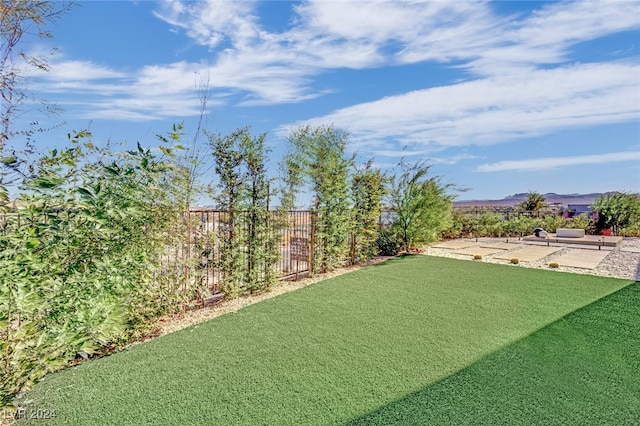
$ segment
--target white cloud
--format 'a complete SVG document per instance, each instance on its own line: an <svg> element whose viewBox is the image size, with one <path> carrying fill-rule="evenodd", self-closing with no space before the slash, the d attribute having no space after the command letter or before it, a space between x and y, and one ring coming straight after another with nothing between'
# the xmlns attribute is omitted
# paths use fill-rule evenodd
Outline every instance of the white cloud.
<svg viewBox="0 0 640 426"><path fill-rule="evenodd" d="M213 49L212 73L220 77L213 84L248 92L251 104L295 102L323 94L312 87L313 77L329 69L349 68L356 69L434 61L465 69L480 76L491 76L536 69L539 65L560 64L567 61L572 47L578 43L615 33L640 27L640 3L620 1L604 2L583 1L551 3L528 16L498 16L489 2L403 1L305 1L294 7L289 28L281 32L271 32L264 29L256 12L258 2L234 1L184 2L175 0L166 3L165 9L156 13L158 17L179 28L199 43Z"/></svg>
<svg viewBox="0 0 640 426"><path fill-rule="evenodd" d="M638 96L640 65L632 63L611 63L607 64L589 64L489 78L411 92L341 109L331 114L285 127L283 131L300 124L316 124L332 123L337 127L348 129L356 143L365 145L370 141L392 139L418 150L440 146L484 145L541 135L564 129L630 121L640 119Z"/></svg>
<svg viewBox="0 0 640 426"><path fill-rule="evenodd" d="M375 1L371 2L353 1L313 1L304 3L296 8L300 23L309 31L308 38L322 34L326 44L338 47L340 42L347 40L373 46L379 50L393 44L392 53L388 60L396 56L400 57L399 62L406 62L410 51L414 54L421 50L421 61L425 58L434 58L443 59L454 56L449 52L457 50L450 43L460 47L464 44L469 48L477 44L478 37L472 38L475 42L469 45L472 40L466 36L472 33L477 36L480 29L484 30L494 25L489 18L490 11L486 4L479 2L404 1ZM299 42L304 43L304 38L300 38ZM445 47L445 39L449 42Z"/></svg>
<svg viewBox="0 0 640 426"><path fill-rule="evenodd" d="M212 49L211 74L216 77L212 81L215 86L234 89L249 93L243 104L271 104L297 102L322 95L326 91L313 88L313 78L327 70L344 68L357 69L404 64L429 60L446 61L477 56L472 52L487 49L494 39L488 36L488 29L497 26L488 6L479 2L395 2L383 1L361 2L307 1L294 7L290 27L282 32L269 32L263 28L254 10L257 3L220 1L196 2L170 1L155 15L181 30L197 42ZM494 28L494 38L498 29Z"/></svg>
<svg viewBox="0 0 640 426"><path fill-rule="evenodd" d="M54 60L50 62L51 69L46 72L34 67L29 67L25 68L25 73L31 77L36 77L45 78L52 81L57 81L62 83L67 82L80 81L87 82L89 81L125 77L126 73L112 69L107 66L94 63L89 61L69 60Z"/></svg>
<svg viewBox="0 0 640 426"><path fill-rule="evenodd" d="M313 86L315 77L327 71L343 68L360 69L433 61L467 69L478 80L420 90L338 110L314 121L331 122L349 129L364 142L390 137L403 144L440 145L486 144L539 134L572 126L637 120L637 116L638 65L621 63L566 66L572 47L579 42L640 27L640 2L554 2L527 16L498 16L489 2L400 1L304 1L293 8L288 26L279 32L266 30L258 13L258 1L223 1L195 2L174 0L165 2L155 15L211 50L209 61L150 65L134 71L115 70L89 61L56 60L51 71L33 86L43 92L82 95L81 104L94 97L93 104L98 110L86 114L109 114L122 108L132 108L131 114L120 110L118 116L155 119L176 110L175 105L187 106L181 115L199 113L196 86L197 75L207 75L212 97L242 105L258 105L296 103L322 96L337 88ZM557 68L545 71L538 67L551 64ZM429 87L429 76L425 74L423 86Z"/></svg>
<svg viewBox="0 0 640 426"><path fill-rule="evenodd" d="M579 43L624 31L640 28L640 3L632 1L588 1L558 2L550 3L521 20L516 20L506 23L495 33L491 33L494 38L490 47L479 53L477 58L471 60L464 66L481 75L495 75L514 68L525 69L541 65L556 64L566 61L570 55L572 47Z"/></svg>
<svg viewBox="0 0 640 426"><path fill-rule="evenodd" d="M205 2L187 2L170 0L162 3L162 9L156 12L156 16L177 27L183 28L187 34L201 44L213 48L225 42L243 45L251 42L258 34L256 23L257 17L252 13L257 2L245 0L241 1L225 0L220 0Z"/></svg>
<svg viewBox="0 0 640 426"><path fill-rule="evenodd" d="M466 153L461 153L463 154L458 154L453 156L445 157L432 157L428 162L435 164L440 164L453 165L463 160L471 160L479 158L478 156Z"/></svg>
<svg viewBox="0 0 640 426"><path fill-rule="evenodd" d="M130 121L144 121L191 116L199 114L201 110L198 95L199 83L207 74L207 64L179 62L163 66L146 66L132 73L126 73L86 61L69 61L63 58L51 63L51 71L36 74L30 89L56 94L58 104L65 107L68 113L76 118L87 119L108 119ZM220 99L213 95L208 101L210 106L221 104Z"/></svg>
<svg viewBox="0 0 640 426"><path fill-rule="evenodd" d="M640 4L635 1L588 1L562 2L552 3L537 11L524 21L523 26L515 34L515 40L532 45L547 46L557 45L560 41L565 47L567 43L580 42L589 39L594 39L605 35L635 28L640 25Z"/></svg>
<svg viewBox="0 0 640 426"><path fill-rule="evenodd" d="M577 165L596 164L605 164L615 162L640 161L640 151L636 152L620 152L601 154L580 156L568 157L552 157L521 160L502 161L478 166L477 171L482 172L521 171L539 171L562 167L568 167Z"/></svg>

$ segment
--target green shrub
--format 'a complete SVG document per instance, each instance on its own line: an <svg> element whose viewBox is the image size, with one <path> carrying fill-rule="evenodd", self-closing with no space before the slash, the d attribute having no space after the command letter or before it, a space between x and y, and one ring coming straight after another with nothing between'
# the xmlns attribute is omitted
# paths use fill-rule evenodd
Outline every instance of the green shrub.
<svg viewBox="0 0 640 426"><path fill-rule="evenodd" d="M315 215L313 219L316 233L313 258L311 269L312 274L330 271L336 268L344 266L349 254L349 236L352 231L350 192L348 178L354 159L346 154L348 135L345 131L331 126L300 126L287 136L290 150L285 160L285 168L289 183L296 182L309 185L313 193ZM287 203L293 202L295 197L290 186L287 190Z"/></svg>
<svg viewBox="0 0 640 426"><path fill-rule="evenodd" d="M411 165L401 163L402 173L391 177L391 188L389 192L389 203L394 213L393 229L404 250L408 251L415 247L440 240L444 231L451 226L452 202L454 196L451 192L459 189L454 185L443 183L441 177L429 177L431 167L421 162Z"/></svg>
<svg viewBox="0 0 640 426"><path fill-rule="evenodd" d="M527 235L531 234L533 229L540 226L541 222L541 219L536 217L532 217L525 215L521 215L516 218L510 221L510 228L514 233L516 235Z"/></svg>
<svg viewBox="0 0 640 426"><path fill-rule="evenodd" d="M377 254L376 243L379 232L379 221L382 211L382 201L386 190L385 186L387 179L381 171L372 167L371 160L364 167L357 170L352 177L351 184L351 191L353 200L352 217L353 226L352 251L352 262L357 263L370 259Z"/></svg>
<svg viewBox="0 0 640 426"><path fill-rule="evenodd" d="M482 260L483 257L481 257L483 256L479 254L475 254L473 257L474 260Z"/></svg>
<svg viewBox="0 0 640 426"><path fill-rule="evenodd" d="M472 215L468 214L458 209L452 209L451 220L451 225L446 229L442 233L443 238L448 239L471 237L475 235L475 231L478 225L478 220Z"/></svg>
<svg viewBox="0 0 640 426"><path fill-rule="evenodd" d="M640 237L640 223L633 223L635 224L630 224L624 227L620 228L618 234L622 236L629 237Z"/></svg>
<svg viewBox="0 0 640 426"><path fill-rule="evenodd" d="M215 198L218 208L228 213L221 217L221 226L216 234L220 242L219 261L218 265L221 273L221 289L229 299L245 291L254 292L269 288L276 280L274 268L279 256L278 238L271 230L271 226L277 224L268 210L269 198L269 181L266 176L266 159L265 134L254 137L246 126L224 136L208 134L209 142L215 164L214 170L218 178L219 193Z"/></svg>
<svg viewBox="0 0 640 426"><path fill-rule="evenodd" d="M555 233L558 228L562 228L565 224L565 219L560 215L548 215L543 218L542 227L544 230L550 233Z"/></svg>
<svg viewBox="0 0 640 426"><path fill-rule="evenodd" d="M114 342L123 342L148 326L151 319L180 304L175 302L182 296L180 283L169 264L165 262L166 274L160 273L160 261L168 245L175 246L175 238L184 234L165 231L177 228L177 206L169 187L181 179L169 163L157 159L151 152L140 147L134 151L115 153L97 149L83 139L90 135L83 132L70 140L71 146L62 150L54 150L40 159L37 172L24 183L25 191L21 196L20 218L14 216L4 225L0 240L0 406L10 405L13 397L29 387L47 373L63 366L80 353L91 354Z"/></svg>
<svg viewBox="0 0 640 426"><path fill-rule="evenodd" d="M476 233L477 236L486 237L498 237L504 234L504 227L506 222L502 214L494 213L483 213L478 222Z"/></svg>
<svg viewBox="0 0 640 426"><path fill-rule="evenodd" d="M564 221L561 227L563 228L576 229L582 229L588 231L591 225L591 221L586 213L582 213L582 214L575 216L572 218Z"/></svg>
<svg viewBox="0 0 640 426"><path fill-rule="evenodd" d="M505 220L502 229L504 236L516 236L520 235L520 229L519 224L516 219L512 219L510 220Z"/></svg>
<svg viewBox="0 0 640 426"><path fill-rule="evenodd" d="M378 250L378 254L382 256L395 256L399 253L400 246L396 237L394 233L389 229L382 229L379 234L376 244Z"/></svg>
<svg viewBox="0 0 640 426"><path fill-rule="evenodd" d="M621 234L623 229L627 229L632 233L635 228L640 227L640 197L638 194L624 193L602 195L591 206L592 210L598 213L597 230L599 232L604 229L611 228L614 234Z"/></svg>
<svg viewBox="0 0 640 426"><path fill-rule="evenodd" d="M518 262L520 262L518 258L511 258L510 261L511 264L515 264L516 265L520 263Z"/></svg>

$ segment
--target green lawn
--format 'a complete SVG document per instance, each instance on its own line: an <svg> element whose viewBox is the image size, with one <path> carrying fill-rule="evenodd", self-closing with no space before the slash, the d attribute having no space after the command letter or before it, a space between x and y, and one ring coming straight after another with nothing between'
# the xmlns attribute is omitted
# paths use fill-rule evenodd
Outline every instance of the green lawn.
<svg viewBox="0 0 640 426"><path fill-rule="evenodd" d="M190 328L50 376L26 396L32 401L29 410L55 410L56 420L47 424L104 425L304 424L573 424L600 423L624 424L638 418L640 371L638 348L640 344L640 286L636 282L426 256L415 256L394 260L347 274L274 298Z"/></svg>

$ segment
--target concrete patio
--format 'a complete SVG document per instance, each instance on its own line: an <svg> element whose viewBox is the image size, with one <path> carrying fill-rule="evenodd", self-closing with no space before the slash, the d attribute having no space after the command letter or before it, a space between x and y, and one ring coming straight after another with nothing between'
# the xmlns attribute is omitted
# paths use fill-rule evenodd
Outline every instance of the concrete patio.
<svg viewBox="0 0 640 426"><path fill-rule="evenodd" d="M534 235L523 237L522 241L527 242L549 243L586 245L589 246L617 247L623 241L623 237L617 236L608 236L586 235L580 238L575 238L559 237L555 234L549 234L547 238L537 237Z"/></svg>
<svg viewBox="0 0 640 426"><path fill-rule="evenodd" d="M544 258L558 251L562 250L562 247L556 247L536 246L528 246L501 254L494 256L495 259L509 260L513 258L516 258L524 262L534 262Z"/></svg>
<svg viewBox="0 0 640 426"><path fill-rule="evenodd" d="M623 278L640 279L640 238L587 236L583 238L571 238L568 244L561 239L530 237L526 239L508 237L498 238L470 238L442 241L429 245L425 252L426 255L444 256L472 260L476 254L483 257L478 261L504 264L517 257L521 266L606 276L613 276ZM549 263L557 263L560 268L550 268Z"/></svg>
<svg viewBox="0 0 640 426"><path fill-rule="evenodd" d="M572 249L572 250L549 260L549 262L556 262L561 266L588 269L596 269L599 264L610 254L610 251L604 251L589 249Z"/></svg>

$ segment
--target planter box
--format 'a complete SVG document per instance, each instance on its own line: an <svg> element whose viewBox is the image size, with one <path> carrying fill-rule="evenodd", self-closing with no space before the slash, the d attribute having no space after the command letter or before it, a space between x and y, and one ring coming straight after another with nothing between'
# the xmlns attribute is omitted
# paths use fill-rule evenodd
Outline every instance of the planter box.
<svg viewBox="0 0 640 426"><path fill-rule="evenodd" d="M585 236L585 231L582 229L570 229L560 228L556 230L556 236L559 238L584 238Z"/></svg>

